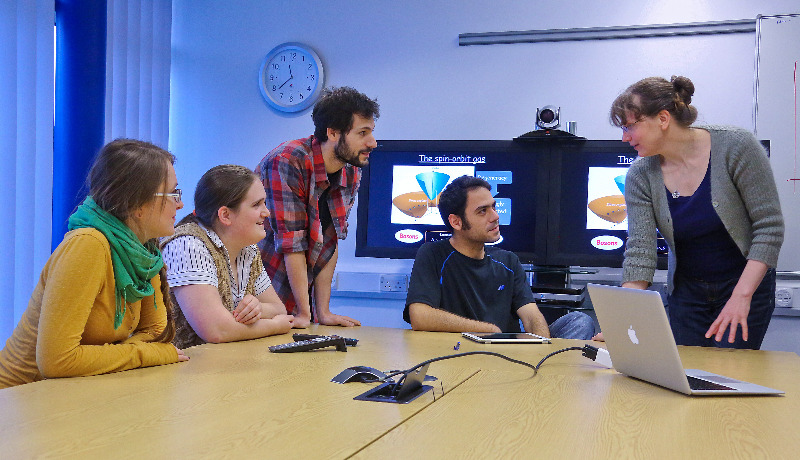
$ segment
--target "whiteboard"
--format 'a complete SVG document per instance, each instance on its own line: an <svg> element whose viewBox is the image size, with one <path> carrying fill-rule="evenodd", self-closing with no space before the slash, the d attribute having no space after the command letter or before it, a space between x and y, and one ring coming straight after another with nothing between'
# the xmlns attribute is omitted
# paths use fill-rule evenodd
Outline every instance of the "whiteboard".
<svg viewBox="0 0 800 460"><path fill-rule="evenodd" d="M800 14L772 16L759 16L757 20L754 119L756 138L771 140L771 162L780 198L786 228L785 237L778 264L778 270L800 270L800 179L800 159L798 155L798 104L797 85L800 56Z"/></svg>

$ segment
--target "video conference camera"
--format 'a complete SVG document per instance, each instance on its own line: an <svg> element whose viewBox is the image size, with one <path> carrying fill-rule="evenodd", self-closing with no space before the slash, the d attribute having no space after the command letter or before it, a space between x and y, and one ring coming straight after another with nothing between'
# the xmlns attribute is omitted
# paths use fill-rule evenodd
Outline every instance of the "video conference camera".
<svg viewBox="0 0 800 460"><path fill-rule="evenodd" d="M547 105L541 108L537 108L536 120L535 124L538 129L554 129L560 127L559 113L560 115L560 107L556 107L551 105Z"/></svg>

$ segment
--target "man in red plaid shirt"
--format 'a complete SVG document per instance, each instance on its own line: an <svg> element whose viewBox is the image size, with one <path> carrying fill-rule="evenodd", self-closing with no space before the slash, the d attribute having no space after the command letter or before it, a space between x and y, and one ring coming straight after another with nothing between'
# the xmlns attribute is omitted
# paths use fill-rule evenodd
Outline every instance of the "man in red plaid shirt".
<svg viewBox="0 0 800 460"><path fill-rule="evenodd" d="M341 87L325 90L311 113L316 130L312 136L283 143L266 155L255 169L267 192L266 205L270 212L266 238L259 244L263 262L277 293L286 306L287 312L295 315L294 327L308 327L312 319L311 303L313 298L315 319L322 325L358 326L361 322L348 317L331 313L329 307L332 279L338 257L337 240L347 237L347 220L360 184L361 168L367 165L370 151L377 146L373 133L379 113L378 103L352 88Z"/></svg>

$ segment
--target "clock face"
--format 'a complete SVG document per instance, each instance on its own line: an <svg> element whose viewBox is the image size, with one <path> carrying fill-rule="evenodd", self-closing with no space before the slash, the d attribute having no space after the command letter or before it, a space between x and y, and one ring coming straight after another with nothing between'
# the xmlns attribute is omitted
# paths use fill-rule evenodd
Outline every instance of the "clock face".
<svg viewBox="0 0 800 460"><path fill-rule="evenodd" d="M278 46L268 53L262 65L260 76L260 87L262 94L270 106L277 110L285 112L297 112L312 106L319 96L324 85L324 75L322 63L318 55L310 47L297 43L287 43Z"/></svg>

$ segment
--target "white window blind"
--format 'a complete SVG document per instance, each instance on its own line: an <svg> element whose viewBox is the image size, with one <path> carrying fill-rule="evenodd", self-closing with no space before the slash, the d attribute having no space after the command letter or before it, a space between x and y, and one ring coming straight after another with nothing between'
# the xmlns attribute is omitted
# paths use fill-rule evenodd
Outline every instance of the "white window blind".
<svg viewBox="0 0 800 460"><path fill-rule="evenodd" d="M108 0L106 95L106 115L105 142L121 137L133 138L151 142L163 148L168 147L172 4L171 0Z"/></svg>
<svg viewBox="0 0 800 460"><path fill-rule="evenodd" d="M52 176L54 93L54 25L55 13L54 0L3 0L0 4L0 172L0 234L4 240L0 247L0 291L3 300L0 304L0 344L4 343L23 313L43 267L50 253L52 206Z"/></svg>

